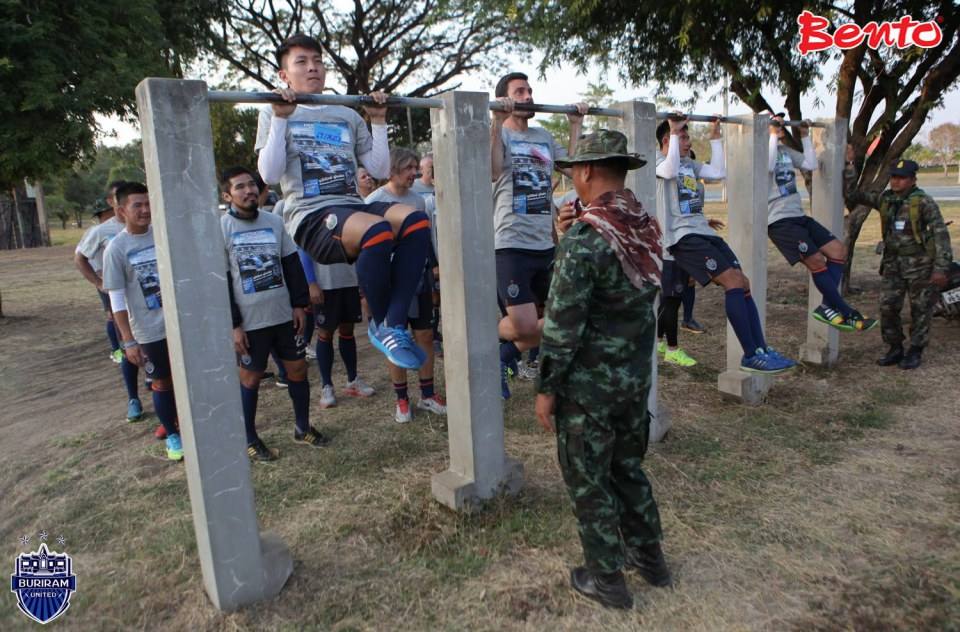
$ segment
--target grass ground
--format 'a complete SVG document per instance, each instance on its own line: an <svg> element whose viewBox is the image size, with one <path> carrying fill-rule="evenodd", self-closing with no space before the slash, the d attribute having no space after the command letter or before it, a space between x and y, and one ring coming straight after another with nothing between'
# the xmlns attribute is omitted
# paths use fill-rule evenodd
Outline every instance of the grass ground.
<svg viewBox="0 0 960 632"><path fill-rule="evenodd" d="M807 366L777 380L765 404L748 408L723 399L716 390L716 376L724 365L722 295L711 287L698 293L697 318L710 328L704 336L681 335L681 343L701 363L691 371L663 366L661 392L675 423L666 442L653 446L645 465L659 500L676 590L656 590L630 579L639 607L629 614L608 612L570 593L566 570L581 559L574 524L556 462L554 441L533 422L531 384L514 382L515 397L505 404L507 452L525 463L525 487L517 497L497 499L478 515L462 516L440 507L430 496L430 475L447 467L445 420L424 414L405 427L393 423L388 378L378 355L361 343L361 371L380 391L372 400L342 400L339 408L314 412L314 423L333 436L334 446L317 452L293 445L289 400L283 390L264 384L259 424L266 442L282 450L279 462L252 468L261 528L281 534L295 556L294 574L278 598L229 615L215 611L203 593L183 468L166 461L151 432L155 420L127 425L116 367L107 360L98 301L70 264L72 248L0 253L0 279L7 316L0 325L0 544L9 565L20 550L20 535L64 535L79 581L72 607L55 625L64 629L265 630L960 630L960 410L955 391L960 371L960 326L937 321L924 367L912 373L872 365L882 346L877 332L844 336L841 363L831 370ZM792 354L805 338L805 275L770 252L768 319L769 340ZM864 292L851 300L873 314L878 301L877 221L871 217L857 253L855 275ZM0 602L0 630L32 629L8 593ZM944 207L948 218L960 219L960 203ZM722 216L723 207L711 203L708 214Z"/></svg>

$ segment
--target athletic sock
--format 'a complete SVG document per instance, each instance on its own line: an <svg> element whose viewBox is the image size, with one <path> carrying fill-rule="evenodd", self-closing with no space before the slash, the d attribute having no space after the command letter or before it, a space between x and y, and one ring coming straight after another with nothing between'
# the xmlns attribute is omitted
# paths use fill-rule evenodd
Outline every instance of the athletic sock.
<svg viewBox="0 0 960 632"><path fill-rule="evenodd" d="M823 303L839 312L845 317L851 315L854 311L852 307L844 301L839 292L838 288L838 284L834 282L834 277L826 267L819 270L810 272L815 285L822 295L823 299Z"/></svg>
<svg viewBox="0 0 960 632"><path fill-rule="evenodd" d="M725 311L728 319L740 343L746 357L753 357L758 346L754 343L751 330L743 288L733 288L725 291Z"/></svg>
<svg viewBox="0 0 960 632"><path fill-rule="evenodd" d="M658 319L658 337L662 335L666 336L667 346L675 348L678 344L678 314L682 302L680 297L673 296L664 299L661 306L660 315Z"/></svg>
<svg viewBox="0 0 960 632"><path fill-rule="evenodd" d="M139 369L137 365L129 362L125 356L124 356L121 362L120 367L128 399L138 399L139 377Z"/></svg>
<svg viewBox="0 0 960 632"><path fill-rule="evenodd" d="M296 428L301 434L306 432L309 428L309 404L310 392L309 383L306 378L301 381L288 381L288 392L293 405Z"/></svg>
<svg viewBox="0 0 960 632"><path fill-rule="evenodd" d="M753 341L756 346L763 349L767 347L758 310L750 292L746 291L744 295Z"/></svg>
<svg viewBox="0 0 960 632"><path fill-rule="evenodd" d="M433 397L435 393L434 390L434 380L431 378L428 379L420 378L419 383L421 394L422 399L428 399Z"/></svg>
<svg viewBox="0 0 960 632"><path fill-rule="evenodd" d="M176 426L177 415L175 402L172 390L160 391L153 388L152 396L155 413L166 431L168 437L179 432Z"/></svg>
<svg viewBox="0 0 960 632"><path fill-rule="evenodd" d="M511 364L519 360L522 354L513 341L505 341L500 344L500 361L506 364Z"/></svg>
<svg viewBox="0 0 960 632"><path fill-rule="evenodd" d="M401 383L393 383L393 387L397 400L408 400L408 387L406 382Z"/></svg>
<svg viewBox="0 0 960 632"><path fill-rule="evenodd" d="M326 337L328 333L324 331L318 335L315 351L320 373L322 385L332 385L332 368L334 359L333 344L332 339Z"/></svg>
<svg viewBox="0 0 960 632"><path fill-rule="evenodd" d="M111 346L111 351L115 351L114 352L120 348L120 344L117 333L115 324L113 320L106 320L106 333Z"/></svg>
<svg viewBox="0 0 960 632"><path fill-rule="evenodd" d="M841 283L845 265L845 261L827 258L827 268L833 280L833 284L835 287L839 287Z"/></svg>
<svg viewBox="0 0 960 632"><path fill-rule="evenodd" d="M430 223L426 214L420 211L414 211L407 216L401 225L398 239L395 245L390 271L390 280L391 292L386 319L387 324L391 326L404 326L407 321L409 309L422 278L430 246Z"/></svg>
<svg viewBox="0 0 960 632"><path fill-rule="evenodd" d="M340 355L343 360L346 370L348 382L353 382L357 376L357 366L358 360L356 340L353 335L341 335L339 336L338 347Z"/></svg>
<svg viewBox="0 0 960 632"><path fill-rule="evenodd" d="M689 322L693 320L693 314L696 292L694 287L688 284L684 289L681 295L683 310L683 322Z"/></svg>
<svg viewBox="0 0 960 632"><path fill-rule="evenodd" d="M360 286L367 301L375 324L379 326L386 319L391 297L391 276L388 272L391 268L391 253L395 244L389 222L381 221L370 227L360 241L360 253L355 264L355 268Z"/></svg>
<svg viewBox="0 0 960 632"><path fill-rule="evenodd" d="M539 355L540 349L539 345L530 349L528 353L528 362L532 363L537 361Z"/></svg>
<svg viewBox="0 0 960 632"><path fill-rule="evenodd" d="M259 390L256 388L249 388L241 384L241 397L247 445L249 445L255 442L258 438L255 425L257 407Z"/></svg>

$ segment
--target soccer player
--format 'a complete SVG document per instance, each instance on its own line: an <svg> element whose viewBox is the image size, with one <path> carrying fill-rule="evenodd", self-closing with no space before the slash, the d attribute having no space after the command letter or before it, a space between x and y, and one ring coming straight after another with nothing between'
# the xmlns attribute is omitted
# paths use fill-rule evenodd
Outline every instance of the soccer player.
<svg viewBox="0 0 960 632"><path fill-rule="evenodd" d="M126 227L114 237L105 250L103 260L103 289L108 292L115 322L121 338L121 344L128 362L144 369L151 382L154 410L165 431L167 459L178 461L183 460L183 450L177 424L177 417L166 337L148 193L147 186L136 182L126 182L117 187L116 198Z"/></svg>
<svg viewBox="0 0 960 632"><path fill-rule="evenodd" d="M285 40L275 52L281 80L288 86L275 91L286 101L261 110L256 144L259 172L267 184L280 183L284 198L286 229L317 264L355 263L360 284L373 316L367 332L373 345L398 367L417 370L426 359L406 331L406 312L415 295L430 245L430 222L425 213L409 206L381 203L366 205L358 195L356 173L361 162L373 176L386 177L390 173L386 119L385 94L378 92L371 95L378 105L364 107L371 123L371 130L356 111L342 106L299 106L294 103L298 93L317 94L323 91L326 76L320 43L301 33Z"/></svg>
<svg viewBox="0 0 960 632"><path fill-rule="evenodd" d="M528 123L536 113L514 109L514 103L533 103L532 89L525 73L513 72L502 77L496 85L495 96L505 107L504 111L494 111L491 127L491 163L494 185L494 219L498 298L505 313L499 324L502 395L504 399L511 397L507 377L518 372L517 362L524 351L539 345L543 319L538 317L537 306L545 304L553 265L555 237L553 233L552 174L556 158L566 155L548 131ZM577 103L578 114L567 114L570 125L569 153L573 153L582 128L583 116L590 108L585 103Z"/></svg>
<svg viewBox="0 0 960 632"><path fill-rule="evenodd" d="M139 368L127 360L120 345L108 295L103 291L102 279L103 257L106 247L115 236L125 228L123 222L117 214L116 190L124 181L114 181L109 184L109 192L105 202L96 206L93 213L99 223L87 230L76 248L74 259L75 264L83 276L96 288L106 314L106 333L112 349L111 358L119 364L127 394L127 422L134 422L142 420L143 410L138 391Z"/></svg>
<svg viewBox="0 0 960 632"><path fill-rule="evenodd" d="M288 390L295 416L295 442L315 447L327 445L330 440L309 424L309 407L310 391L304 354L294 337L302 334L305 321L304 308L309 305L309 293L296 246L285 230L281 218L274 214L259 211L257 207L259 192L253 173L244 167L233 167L221 175L222 199L231 206L220 219L229 264L228 279L230 291L234 344L240 369L241 396L249 458L254 461L271 461L277 457L277 451L267 447L257 434L255 424L259 387L271 351L275 350L286 371Z"/></svg>
<svg viewBox="0 0 960 632"><path fill-rule="evenodd" d="M657 158L657 208L663 231L664 246L680 268L704 286L713 281L725 289L725 312L744 351L740 369L749 372L773 374L782 372L795 366L796 362L784 357L767 345L756 306L749 292L749 281L742 271L737 257L706 218L697 191L698 178L723 179L726 173L718 119L714 122L711 137L711 163L705 164L689 159L690 142L686 118L676 114L657 126L657 139L660 149Z"/></svg>
<svg viewBox="0 0 960 632"><path fill-rule="evenodd" d="M768 235L791 267L800 261L809 270L815 285L822 295L824 302L813 311L813 318L844 331L868 331L876 326L877 320L865 317L842 298L838 289L842 276L847 254L846 247L827 229L811 217L805 214L796 182L796 169L811 171L817 168L818 164L809 133L809 125L806 121L799 128L803 153L799 152L785 144L786 132L781 114L772 116L769 128L769 162Z"/></svg>
<svg viewBox="0 0 960 632"><path fill-rule="evenodd" d="M437 414L446 414L446 406L442 397L435 392L434 382L433 311L433 278L432 269L435 264L435 257L431 256L430 260L421 272L421 282L415 299L409 307L408 320L415 339L427 359L419 369L419 383L421 395L416 407ZM375 191L365 200L369 203L408 204L422 211L426 208L423 199L411 190L417 173L419 159L416 153L406 148L394 148L390 153L390 177L387 183ZM390 365L390 373L397 400L394 419L399 423L408 423L412 418L408 394L406 370Z"/></svg>

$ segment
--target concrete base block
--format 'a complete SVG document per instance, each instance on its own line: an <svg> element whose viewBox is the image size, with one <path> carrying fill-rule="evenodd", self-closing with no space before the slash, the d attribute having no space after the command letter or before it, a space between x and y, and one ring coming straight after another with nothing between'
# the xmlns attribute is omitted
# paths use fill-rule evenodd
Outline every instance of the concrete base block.
<svg viewBox="0 0 960 632"><path fill-rule="evenodd" d="M651 414L651 419L649 439L649 443L658 443L663 439L672 425L672 419L670 414L666 407L661 403L656 414Z"/></svg>
<svg viewBox="0 0 960 632"><path fill-rule="evenodd" d="M475 482L454 471L448 470L436 474L432 477L431 486L433 495L438 502L456 511L471 511L479 507L482 502L502 493L512 495L517 494L523 485L523 466L521 462L510 458L505 458L503 475L498 484L488 490L487 494L480 493Z"/></svg>
<svg viewBox="0 0 960 632"><path fill-rule="evenodd" d="M293 559L290 551L279 535L271 532L262 532L261 537L261 547L264 570L264 590L261 599L270 599L278 595L293 571Z"/></svg>
<svg viewBox="0 0 960 632"><path fill-rule="evenodd" d="M718 390L725 395L733 397L746 404L758 404L763 402L772 383L772 378L768 376L758 375L736 370L720 373L718 380Z"/></svg>
<svg viewBox="0 0 960 632"><path fill-rule="evenodd" d="M839 351L836 345L823 344L808 344L801 345L799 352L800 360L805 363L825 367L832 367L837 363L839 355Z"/></svg>

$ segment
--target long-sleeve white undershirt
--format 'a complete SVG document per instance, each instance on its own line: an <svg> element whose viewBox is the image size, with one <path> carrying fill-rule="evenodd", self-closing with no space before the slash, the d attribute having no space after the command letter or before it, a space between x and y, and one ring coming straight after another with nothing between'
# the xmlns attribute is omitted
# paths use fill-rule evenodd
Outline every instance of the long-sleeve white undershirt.
<svg viewBox="0 0 960 632"><path fill-rule="evenodd" d="M711 139L711 158L710 163L702 165L698 176L705 179L716 180L726 178L725 161L721 139ZM656 168L656 176L665 179L675 179L679 172L680 161L679 148L679 141L675 138L671 138L665 159Z"/></svg>
<svg viewBox="0 0 960 632"><path fill-rule="evenodd" d="M111 311L116 312L127 311L127 307L125 301L125 290L108 290L111 306Z"/></svg>
<svg viewBox="0 0 960 632"><path fill-rule="evenodd" d="M818 164L811 138L807 136L801 139L803 154L803 161L799 169L805 171L812 171L817 168ZM775 135L770 135L768 154L768 171L773 172L776 167L779 143L779 138Z"/></svg>

